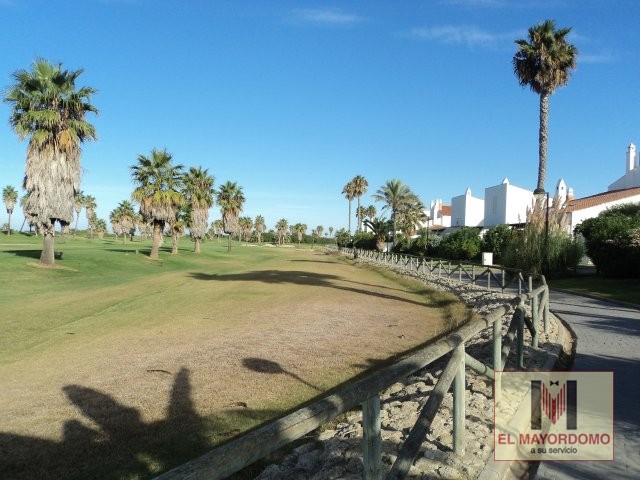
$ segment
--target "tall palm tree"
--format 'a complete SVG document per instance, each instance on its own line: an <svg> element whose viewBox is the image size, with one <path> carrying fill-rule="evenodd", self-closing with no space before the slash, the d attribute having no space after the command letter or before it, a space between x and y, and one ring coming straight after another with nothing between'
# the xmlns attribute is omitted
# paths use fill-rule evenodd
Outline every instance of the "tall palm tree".
<svg viewBox="0 0 640 480"><path fill-rule="evenodd" d="M200 167L197 168L191 167L184 177L184 193L185 199L189 206L189 213L187 227L189 228L191 237L193 238L195 243L194 251L197 255L201 253L201 242L206 233L208 222L209 209L213 206L214 200L214 177L208 174L208 170L204 170Z"/></svg>
<svg viewBox="0 0 640 480"><path fill-rule="evenodd" d="M189 221L190 212L184 209L185 205L183 204L177 208L175 217L167 221L168 232L172 238L172 247L171 254L176 256L179 252L179 238L184 235L186 226Z"/></svg>
<svg viewBox="0 0 640 480"><path fill-rule="evenodd" d="M12 105L10 124L20 140L28 139L24 185L27 195L25 210L36 219L37 227L43 234L43 248L40 259L41 264L49 266L54 265L54 247L55 221L62 221L68 224L73 220L74 198L80 187L81 167L80 163L81 151L80 146L83 142L96 139L95 127L84 119L89 112L97 113L97 109L89 102L95 91L92 87L76 88L76 81L84 70L63 70L61 64L54 65L43 59L38 59L33 63L31 71L19 70L13 74L14 83L8 90L4 100Z"/></svg>
<svg viewBox="0 0 640 480"><path fill-rule="evenodd" d="M331 226L328 228L329 232L329 236L331 237L333 233L334 228Z"/></svg>
<svg viewBox="0 0 640 480"><path fill-rule="evenodd" d="M174 221L177 212L183 201L181 193L182 183L182 165L173 165L172 156L165 150L152 149L150 156L138 155L138 163L130 167L133 181L136 186L132 194L132 199L140 204L140 211L144 221L153 224L153 240L150 258L159 259L159 249L166 222Z"/></svg>
<svg viewBox="0 0 640 480"><path fill-rule="evenodd" d="M217 202L220 207L222 218L224 232L228 234L228 252L231 252L231 236L237 233L239 229L238 219L243 209L245 198L241 187L235 182L228 181L221 186L217 192Z"/></svg>
<svg viewBox="0 0 640 480"><path fill-rule="evenodd" d="M284 244L287 236L288 225L288 221L283 218L278 221L276 225L276 229L278 236L278 244L280 245Z"/></svg>
<svg viewBox="0 0 640 480"><path fill-rule="evenodd" d="M90 230L90 238L93 238L93 231L95 227L94 221L92 221L96 218L95 211L97 205L95 197L91 195L85 195L84 198L84 203L85 211L88 222L88 226Z"/></svg>
<svg viewBox="0 0 640 480"><path fill-rule="evenodd" d="M386 203L382 210L390 210L391 214L391 219L393 231L393 245L395 248L398 228L398 212L405 206L415 200L416 197L407 185L405 185L401 180L393 179L388 181L372 196L376 201L380 201Z"/></svg>
<svg viewBox="0 0 640 480"><path fill-rule="evenodd" d="M368 182L362 175L356 175L351 181L353 187L353 191L354 195L357 200L357 209L356 209L358 220L357 232L361 231L362 222L363 218L360 205L360 198L367 192Z"/></svg>
<svg viewBox="0 0 640 480"><path fill-rule="evenodd" d="M343 188L342 193L348 201L349 204L348 229L349 236L351 236L351 203L355 195L355 189L352 181L349 181Z"/></svg>
<svg viewBox="0 0 640 480"><path fill-rule="evenodd" d="M262 243L262 234L264 231L266 227L265 220L263 216L259 215L255 218L254 225L257 235L258 243Z"/></svg>
<svg viewBox="0 0 640 480"><path fill-rule="evenodd" d="M2 193L3 199L8 215L8 228L7 232L9 236L11 233L11 216L13 212L15 205L18 200L18 193L13 186L8 185L4 188Z"/></svg>
<svg viewBox="0 0 640 480"><path fill-rule="evenodd" d="M543 193L546 174L548 133L549 97L556 89L567 84L570 77L570 71L576 67L576 60L578 52L575 46L567 42L567 36L572 28L555 29L555 22L551 20L546 20L528 29L528 40L520 39L514 42L520 47L513 58L514 72L521 86L528 86L540 96L539 115L540 119L539 132L539 158L537 186L534 193L538 194Z"/></svg>
<svg viewBox="0 0 640 480"><path fill-rule="evenodd" d="M372 219L376 216L377 212L376 207L373 205L369 205L369 206L365 208L365 217Z"/></svg>
<svg viewBox="0 0 640 480"><path fill-rule="evenodd" d="M74 231L74 239L76 234L79 220L80 213L84 207L85 201L85 197L84 193L81 189L80 191L76 193L74 200L74 209L76 213L76 221Z"/></svg>

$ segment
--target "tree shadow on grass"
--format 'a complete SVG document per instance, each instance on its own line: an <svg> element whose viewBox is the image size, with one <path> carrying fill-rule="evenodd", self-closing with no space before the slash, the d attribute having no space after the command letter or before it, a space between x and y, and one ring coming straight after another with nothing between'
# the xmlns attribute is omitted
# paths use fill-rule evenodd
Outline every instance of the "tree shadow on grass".
<svg viewBox="0 0 640 480"><path fill-rule="evenodd" d="M19 257L23 257L35 259L40 259L42 253L42 249L37 250L4 250L0 251L0 253L5 254L11 254Z"/></svg>
<svg viewBox="0 0 640 480"><path fill-rule="evenodd" d="M428 302L421 302L397 296L360 288L341 285L336 282L340 282L361 285L367 285L350 281L336 275L302 271L262 270L236 274L211 274L199 272L194 272L190 274L192 278L205 281L230 281L261 282L271 284L290 284L303 285L332 288L359 294L412 304L419 306L428 306Z"/></svg>
<svg viewBox="0 0 640 480"><path fill-rule="evenodd" d="M233 428L238 417L261 420L270 415L275 417L275 412L246 409L234 412L229 416L226 411L212 418L199 416L193 405L189 371L183 367L175 376L164 420L145 423L140 410L122 404L103 392L78 385L63 386L63 393L83 416L83 421L70 419L65 422L61 440L57 441L5 432L0 432L0 477L7 480L56 479L95 479L150 478L196 457L212 449L212 445L238 434L239 430Z"/></svg>

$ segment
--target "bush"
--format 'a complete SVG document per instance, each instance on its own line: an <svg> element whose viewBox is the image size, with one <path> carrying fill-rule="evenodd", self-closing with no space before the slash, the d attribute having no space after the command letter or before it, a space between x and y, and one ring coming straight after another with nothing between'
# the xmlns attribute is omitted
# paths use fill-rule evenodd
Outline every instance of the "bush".
<svg viewBox="0 0 640 480"><path fill-rule="evenodd" d="M508 244L502 261L503 265L536 274L546 273L547 278L567 275L571 269L575 269L579 261L584 254L584 246L580 238L574 238L567 231L567 215L564 206L560 205L559 200L555 197L553 206L549 211L549 225L547 243L545 248L545 229L546 209L545 202L537 202L533 210L527 212L527 222L524 230L512 232L512 241Z"/></svg>
<svg viewBox="0 0 640 480"><path fill-rule="evenodd" d="M587 219L576 227L576 232L584 237L588 255L601 273L609 277L640 277L640 204L624 204L606 210L594 218Z"/></svg>
<svg viewBox="0 0 640 480"><path fill-rule="evenodd" d="M340 247L351 247L352 245L349 234L344 228L339 230L338 230L335 235L336 242L339 248Z"/></svg>
<svg viewBox="0 0 640 480"><path fill-rule="evenodd" d="M439 246L439 255L444 258L455 260L470 260L476 258L479 254L481 250L481 239L479 235L479 229L472 227L463 227L443 238Z"/></svg>
<svg viewBox="0 0 640 480"><path fill-rule="evenodd" d="M370 232L360 232L355 234L352 241L352 245L356 248L364 249L369 250L376 250L376 239L374 234Z"/></svg>
<svg viewBox="0 0 640 480"><path fill-rule="evenodd" d="M513 238L513 233L510 227L506 225L498 225L491 228L484 233L481 248L483 252L493 252L494 263L501 263L509 245Z"/></svg>

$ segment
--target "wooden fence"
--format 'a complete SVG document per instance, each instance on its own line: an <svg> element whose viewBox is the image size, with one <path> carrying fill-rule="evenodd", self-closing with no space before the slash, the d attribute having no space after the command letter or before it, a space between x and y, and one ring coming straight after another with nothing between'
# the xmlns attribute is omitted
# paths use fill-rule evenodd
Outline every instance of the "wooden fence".
<svg viewBox="0 0 640 480"><path fill-rule="evenodd" d="M319 400L288 415L241 436L209 452L158 477L157 480L194 479L220 480L227 477L314 430L338 416L361 405L363 414L363 479L378 480L382 478L382 451L380 405L380 393L393 384L451 353L448 362L402 447L386 479L403 478L416 458L421 444L452 383L453 385L453 448L455 453L462 454L465 448L465 371L467 367L494 381L494 396L498 402L501 394L500 370L504 370L509 355L515 347L517 369L525 369L524 347L525 327L531 334L533 348L537 347L540 324L544 319L545 332L548 324L548 288L542 276L540 287L523 292L520 280L518 295L482 318L467 323L446 336L428 345L395 363L343 387ZM477 266L453 265L439 261L428 263L406 256L391 254L378 254L351 249L346 253L378 259L382 264L411 269L422 269L436 275L442 273L464 275L471 279L494 278L504 291L506 269L492 268L476 271ZM492 363L487 365L465 352L465 344L478 333L487 328L492 328ZM506 336L502 337L502 318L511 315ZM531 306L532 316L527 314L526 304ZM533 280L528 276L528 287ZM525 275L517 278L524 281ZM490 289L492 281L487 280Z"/></svg>

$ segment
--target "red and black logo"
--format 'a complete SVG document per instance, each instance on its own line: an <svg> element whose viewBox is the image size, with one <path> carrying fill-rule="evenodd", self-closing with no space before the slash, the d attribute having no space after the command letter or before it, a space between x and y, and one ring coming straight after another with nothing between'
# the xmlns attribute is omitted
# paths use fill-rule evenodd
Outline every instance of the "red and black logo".
<svg viewBox="0 0 640 480"><path fill-rule="evenodd" d="M558 381L550 381L548 386L540 380L531 380L531 430L542 430L542 413L555 425L563 415L566 419L566 430L577 430L577 380L567 380L561 387Z"/></svg>

